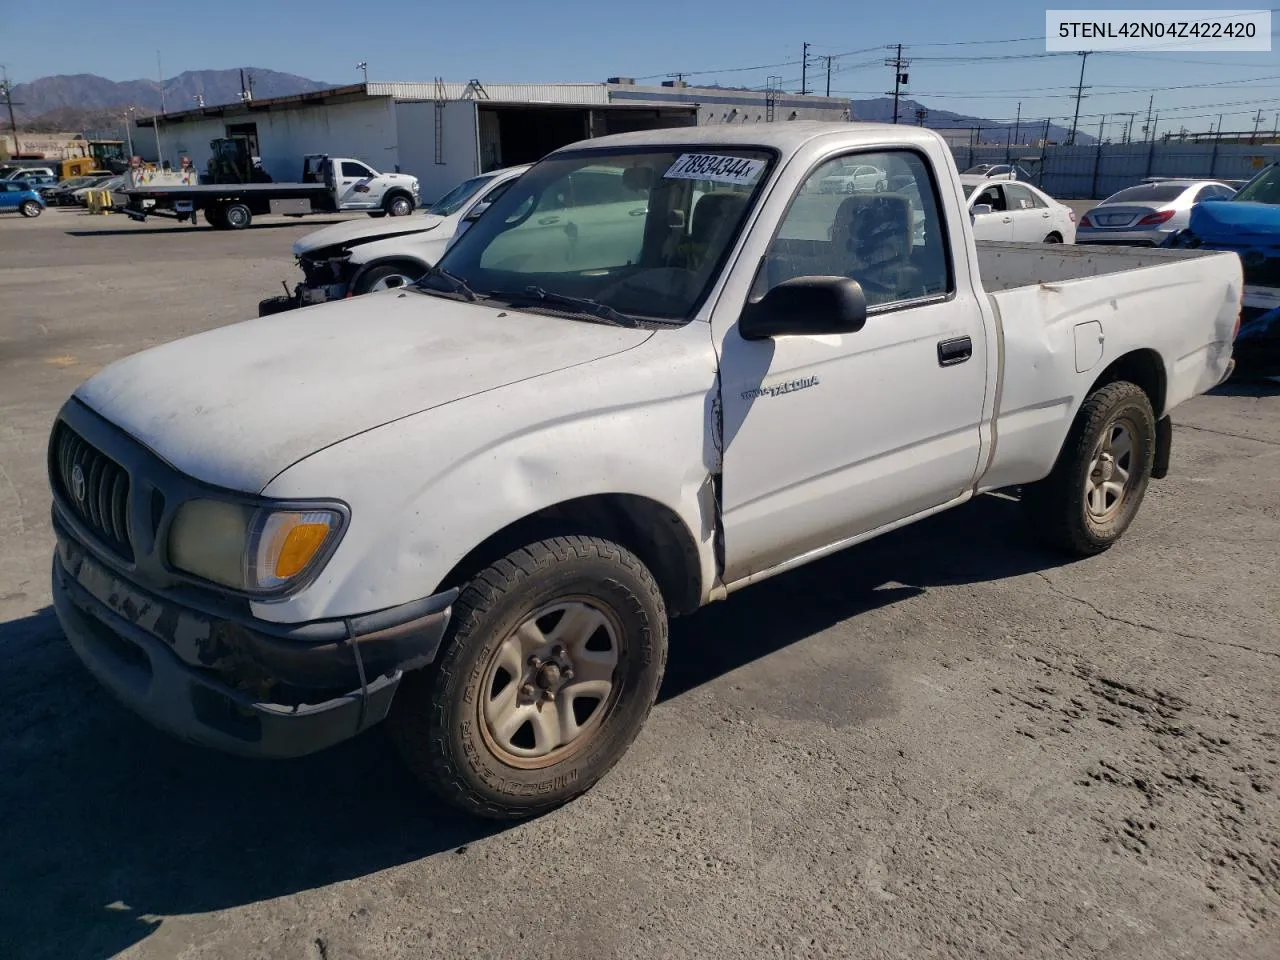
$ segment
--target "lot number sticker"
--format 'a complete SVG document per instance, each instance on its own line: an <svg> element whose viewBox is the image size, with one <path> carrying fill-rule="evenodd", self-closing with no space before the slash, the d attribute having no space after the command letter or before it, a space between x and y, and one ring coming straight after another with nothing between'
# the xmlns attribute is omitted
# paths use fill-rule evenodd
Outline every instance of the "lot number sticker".
<svg viewBox="0 0 1280 960"><path fill-rule="evenodd" d="M680 156L664 174L665 179L675 179L706 180L734 184L754 184L765 164L764 160L729 156L702 154L685 154Z"/></svg>

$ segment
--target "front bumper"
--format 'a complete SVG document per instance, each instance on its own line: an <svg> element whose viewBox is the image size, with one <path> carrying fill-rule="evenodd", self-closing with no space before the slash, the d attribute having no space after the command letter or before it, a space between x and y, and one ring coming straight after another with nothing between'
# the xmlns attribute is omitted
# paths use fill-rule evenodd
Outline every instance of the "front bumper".
<svg viewBox="0 0 1280 960"><path fill-rule="evenodd" d="M317 622L290 627L261 621L222 619L144 591L100 563L55 523L59 543L53 560L53 595L56 614L74 650L90 671L118 699L155 726L183 740L245 756L283 759L316 752L352 737L385 718L404 671L432 661L448 623L456 591L355 618Z"/></svg>

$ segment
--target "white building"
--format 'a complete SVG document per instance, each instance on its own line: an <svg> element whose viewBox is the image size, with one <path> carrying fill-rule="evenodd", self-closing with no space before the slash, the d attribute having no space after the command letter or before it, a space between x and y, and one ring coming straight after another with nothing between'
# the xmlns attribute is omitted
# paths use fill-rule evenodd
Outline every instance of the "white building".
<svg viewBox="0 0 1280 960"><path fill-rule="evenodd" d="M411 173L420 179L424 202L435 199L469 176L499 167L535 161L554 149L577 140L619 132L675 126L816 119L849 119L847 99L677 85L641 86L619 77L607 83L548 84L412 83L362 83L292 96L200 108L136 121L147 133L134 136L135 145L146 159L166 160L176 167L179 156L187 155L202 172L211 155L210 140L230 136L246 136L269 174L278 182L299 178L303 155L324 154L357 158L379 170Z"/></svg>

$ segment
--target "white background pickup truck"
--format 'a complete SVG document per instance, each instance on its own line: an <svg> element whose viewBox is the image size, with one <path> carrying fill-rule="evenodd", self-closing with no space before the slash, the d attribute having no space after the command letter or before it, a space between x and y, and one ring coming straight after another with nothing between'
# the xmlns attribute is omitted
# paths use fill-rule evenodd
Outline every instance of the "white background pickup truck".
<svg viewBox="0 0 1280 960"><path fill-rule="evenodd" d="M542 811L587 789L621 757L651 709L666 661L667 620L777 573L993 490L1020 486L1034 528L1059 548L1084 556L1109 548L1133 520L1150 479L1168 470L1171 409L1227 377L1241 297L1241 264L1233 254L974 243L959 179L943 140L919 127L797 123L653 131L602 138L555 151L513 184L417 285L217 330L148 350L97 373L62 408L50 441L56 611L77 654L116 696L163 729L217 748L267 757L317 751L386 719L405 760L438 795L482 816L515 817ZM834 196L810 188L846 157L886 170L894 191ZM616 178L627 190L565 209L567 178L586 169Z"/></svg>

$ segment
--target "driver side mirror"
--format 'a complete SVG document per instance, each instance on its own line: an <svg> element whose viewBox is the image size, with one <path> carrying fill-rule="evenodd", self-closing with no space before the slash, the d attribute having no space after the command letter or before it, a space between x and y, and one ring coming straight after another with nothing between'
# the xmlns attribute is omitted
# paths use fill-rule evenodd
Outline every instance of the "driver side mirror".
<svg viewBox="0 0 1280 960"><path fill-rule="evenodd" d="M820 335L858 332L865 325L867 314L865 294L857 281L845 277L827 276L811 276L789 279L770 289L759 302L747 304L738 322L739 335L745 340L760 340L782 335Z"/></svg>
<svg viewBox="0 0 1280 960"><path fill-rule="evenodd" d="M478 203L468 212L464 218L464 222L474 222L488 209L491 204L490 202L483 201Z"/></svg>
<svg viewBox="0 0 1280 960"><path fill-rule="evenodd" d="M989 204L976 204L971 208L971 212L974 216L978 216L990 214L994 212L993 206Z"/></svg>

